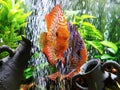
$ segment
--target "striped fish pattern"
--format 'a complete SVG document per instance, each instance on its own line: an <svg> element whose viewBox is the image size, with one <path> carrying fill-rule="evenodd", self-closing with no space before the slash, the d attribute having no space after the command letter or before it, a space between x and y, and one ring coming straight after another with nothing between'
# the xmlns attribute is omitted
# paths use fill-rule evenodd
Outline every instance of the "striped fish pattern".
<svg viewBox="0 0 120 90"><path fill-rule="evenodd" d="M63 12L62 14L62 10L60 6L61 5L56 5L49 13L45 15L45 20L48 32L44 32L41 34L42 38L42 40L40 40L41 45L42 43L43 48L43 52L46 56L47 57L49 62L51 65L55 65L56 61L56 60L61 59L64 64L64 60L63 56L65 51L68 47L68 42L69 34L67 22L65 18Z"/></svg>

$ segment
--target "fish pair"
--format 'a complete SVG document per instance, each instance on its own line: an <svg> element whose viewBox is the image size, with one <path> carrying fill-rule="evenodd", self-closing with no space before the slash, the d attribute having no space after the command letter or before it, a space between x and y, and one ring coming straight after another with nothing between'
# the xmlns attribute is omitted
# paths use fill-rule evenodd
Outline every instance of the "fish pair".
<svg viewBox="0 0 120 90"><path fill-rule="evenodd" d="M66 61L70 63L70 68L71 68L70 72L64 77L71 77L73 76L75 72L79 72L79 69L82 64L87 60L87 51L83 41L75 27L75 26L71 25L73 24L68 23L64 16L64 14L62 12L62 7L61 9L60 5L56 5L49 13L45 15L45 20L47 27L48 32L43 32L40 36L40 44L42 47L42 51L46 56L48 60L48 61L51 65L55 66L57 62L57 60L61 60L63 65L67 65L66 62ZM58 72L49 77L52 79L55 76L61 76L60 73L61 72ZM69 49L71 53L67 52L66 51ZM65 57L65 52L66 52L66 56ZM72 70L73 68L74 70L74 71Z"/></svg>

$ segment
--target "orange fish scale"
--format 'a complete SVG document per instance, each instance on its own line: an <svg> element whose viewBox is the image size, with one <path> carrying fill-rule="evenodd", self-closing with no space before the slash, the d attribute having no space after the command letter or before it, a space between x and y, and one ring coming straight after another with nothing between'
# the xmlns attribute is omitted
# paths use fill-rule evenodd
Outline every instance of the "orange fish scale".
<svg viewBox="0 0 120 90"><path fill-rule="evenodd" d="M80 69L80 68L88 59L87 49L85 47L81 49L80 52L80 57L81 59L77 67L79 67L77 69L79 70L77 70L79 73Z"/></svg>
<svg viewBox="0 0 120 90"><path fill-rule="evenodd" d="M55 58L56 58L55 55L52 50L49 46L45 46L44 50L43 48L43 53L45 54L47 58L49 63L52 65L54 65L56 63Z"/></svg>

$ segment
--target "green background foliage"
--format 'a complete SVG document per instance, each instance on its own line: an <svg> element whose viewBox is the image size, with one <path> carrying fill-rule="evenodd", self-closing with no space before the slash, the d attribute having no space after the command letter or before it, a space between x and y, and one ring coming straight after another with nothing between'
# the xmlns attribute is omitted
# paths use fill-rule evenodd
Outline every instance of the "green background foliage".
<svg viewBox="0 0 120 90"><path fill-rule="evenodd" d="M24 5L22 4L24 3L20 0L17 1L13 0L0 0L0 46L3 45L7 45L13 49L15 49L18 45L18 41L21 40L21 35L26 35L25 31L25 27L27 23L26 21L27 17L32 13L30 12L26 13L24 12L24 8L20 6ZM2 54L0 54L0 58L2 58L8 54L4 53Z"/></svg>
<svg viewBox="0 0 120 90"><path fill-rule="evenodd" d="M73 10L65 11L66 16L68 20L69 21L73 23L77 28L80 34L85 42L86 45L89 53L89 59L94 58L99 58L103 61L110 60L114 60L120 63L120 54L119 56L120 50L120 32L119 27L120 23L119 14L120 6L117 4L111 1L107 0L80 0L81 1L77 0L77 3L73 3Z"/></svg>

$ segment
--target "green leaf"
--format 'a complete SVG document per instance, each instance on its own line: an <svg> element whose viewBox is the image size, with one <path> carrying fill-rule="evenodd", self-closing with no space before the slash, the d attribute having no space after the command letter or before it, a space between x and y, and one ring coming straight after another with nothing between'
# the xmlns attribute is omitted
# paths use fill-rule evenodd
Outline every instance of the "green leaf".
<svg viewBox="0 0 120 90"><path fill-rule="evenodd" d="M34 68L33 67L29 67L24 70L24 75L25 79L27 79L33 76Z"/></svg>
<svg viewBox="0 0 120 90"><path fill-rule="evenodd" d="M14 17L13 22L15 22L19 24L20 24L24 23L26 19L32 12L28 12L30 13L22 14L24 15L20 14L16 15L16 17Z"/></svg>
<svg viewBox="0 0 120 90"><path fill-rule="evenodd" d="M102 55L96 55L93 57L98 58L99 58L100 60L101 56Z"/></svg>
<svg viewBox="0 0 120 90"><path fill-rule="evenodd" d="M83 15L80 17L82 20L86 19L90 18L88 19L93 18L97 18L95 16L89 15L83 14L85 15Z"/></svg>
<svg viewBox="0 0 120 90"><path fill-rule="evenodd" d="M108 48L106 49L112 53L112 54L116 54L115 50L111 49L113 48Z"/></svg>
<svg viewBox="0 0 120 90"><path fill-rule="evenodd" d="M18 36L17 36L13 39L16 41L20 41L22 39L20 35Z"/></svg>
<svg viewBox="0 0 120 90"><path fill-rule="evenodd" d="M0 1L0 5L1 3L2 7L4 7L6 11L9 11L9 9L8 5L5 1L1 0Z"/></svg>
<svg viewBox="0 0 120 90"><path fill-rule="evenodd" d="M101 59L112 59L112 60L116 58L116 57L111 56L108 54L103 54L101 57Z"/></svg>
<svg viewBox="0 0 120 90"><path fill-rule="evenodd" d="M4 44L9 46L13 49L15 49L18 45L18 41L22 39L21 38L20 36L23 34L25 34L25 29L24 29L27 23L26 20L27 18L32 12L25 13L24 10L25 8L23 6L23 1L21 0L11 0L13 1L9 0L0 0L0 45L4 45ZM0 56L0 58L2 57L4 56Z"/></svg>
<svg viewBox="0 0 120 90"><path fill-rule="evenodd" d="M23 71L26 72L33 71L33 68L31 67L28 68Z"/></svg>
<svg viewBox="0 0 120 90"><path fill-rule="evenodd" d="M83 21L85 19L96 18L96 17L89 15L85 15L87 14L80 16L75 15L75 17L74 15L75 20L79 20Z"/></svg>
<svg viewBox="0 0 120 90"><path fill-rule="evenodd" d="M83 27L86 31L86 35L91 36L89 37L94 37L98 39L102 40L103 38L101 34L95 27L95 26L88 22L83 22L82 25Z"/></svg>
<svg viewBox="0 0 120 90"><path fill-rule="evenodd" d="M14 21L12 20L18 16L22 15L23 13L23 9L18 9L14 8L10 10L8 14L8 17L9 21Z"/></svg>
<svg viewBox="0 0 120 90"><path fill-rule="evenodd" d="M113 49L115 51L113 52L114 54L117 53L118 49L117 45L112 42L106 40L99 43L101 43L101 44L108 47ZM110 49L109 48L109 50L110 50Z"/></svg>
<svg viewBox="0 0 120 90"><path fill-rule="evenodd" d="M100 42L98 41L86 41L88 44L92 46L100 52L100 54L103 54L103 48Z"/></svg>
<svg viewBox="0 0 120 90"><path fill-rule="evenodd" d="M33 73L25 75L25 79L28 79L33 76Z"/></svg>
<svg viewBox="0 0 120 90"><path fill-rule="evenodd" d="M96 18L94 16L88 15L84 15L80 16L74 15L74 18L72 22L74 24L78 24L78 25L83 23L84 18L85 19Z"/></svg>
<svg viewBox="0 0 120 90"><path fill-rule="evenodd" d="M73 10L75 11L71 10L72 11L68 10L65 10L66 15L71 15L69 16L74 15L76 15L81 11L77 10Z"/></svg>
<svg viewBox="0 0 120 90"><path fill-rule="evenodd" d="M80 17L75 15L73 20L72 23L78 25L82 23L83 22Z"/></svg>
<svg viewBox="0 0 120 90"><path fill-rule="evenodd" d="M1 0L0 1L0 6L1 4L0 13L0 20L2 24L4 20L7 20L7 15L9 11L9 9L8 5L5 1Z"/></svg>

